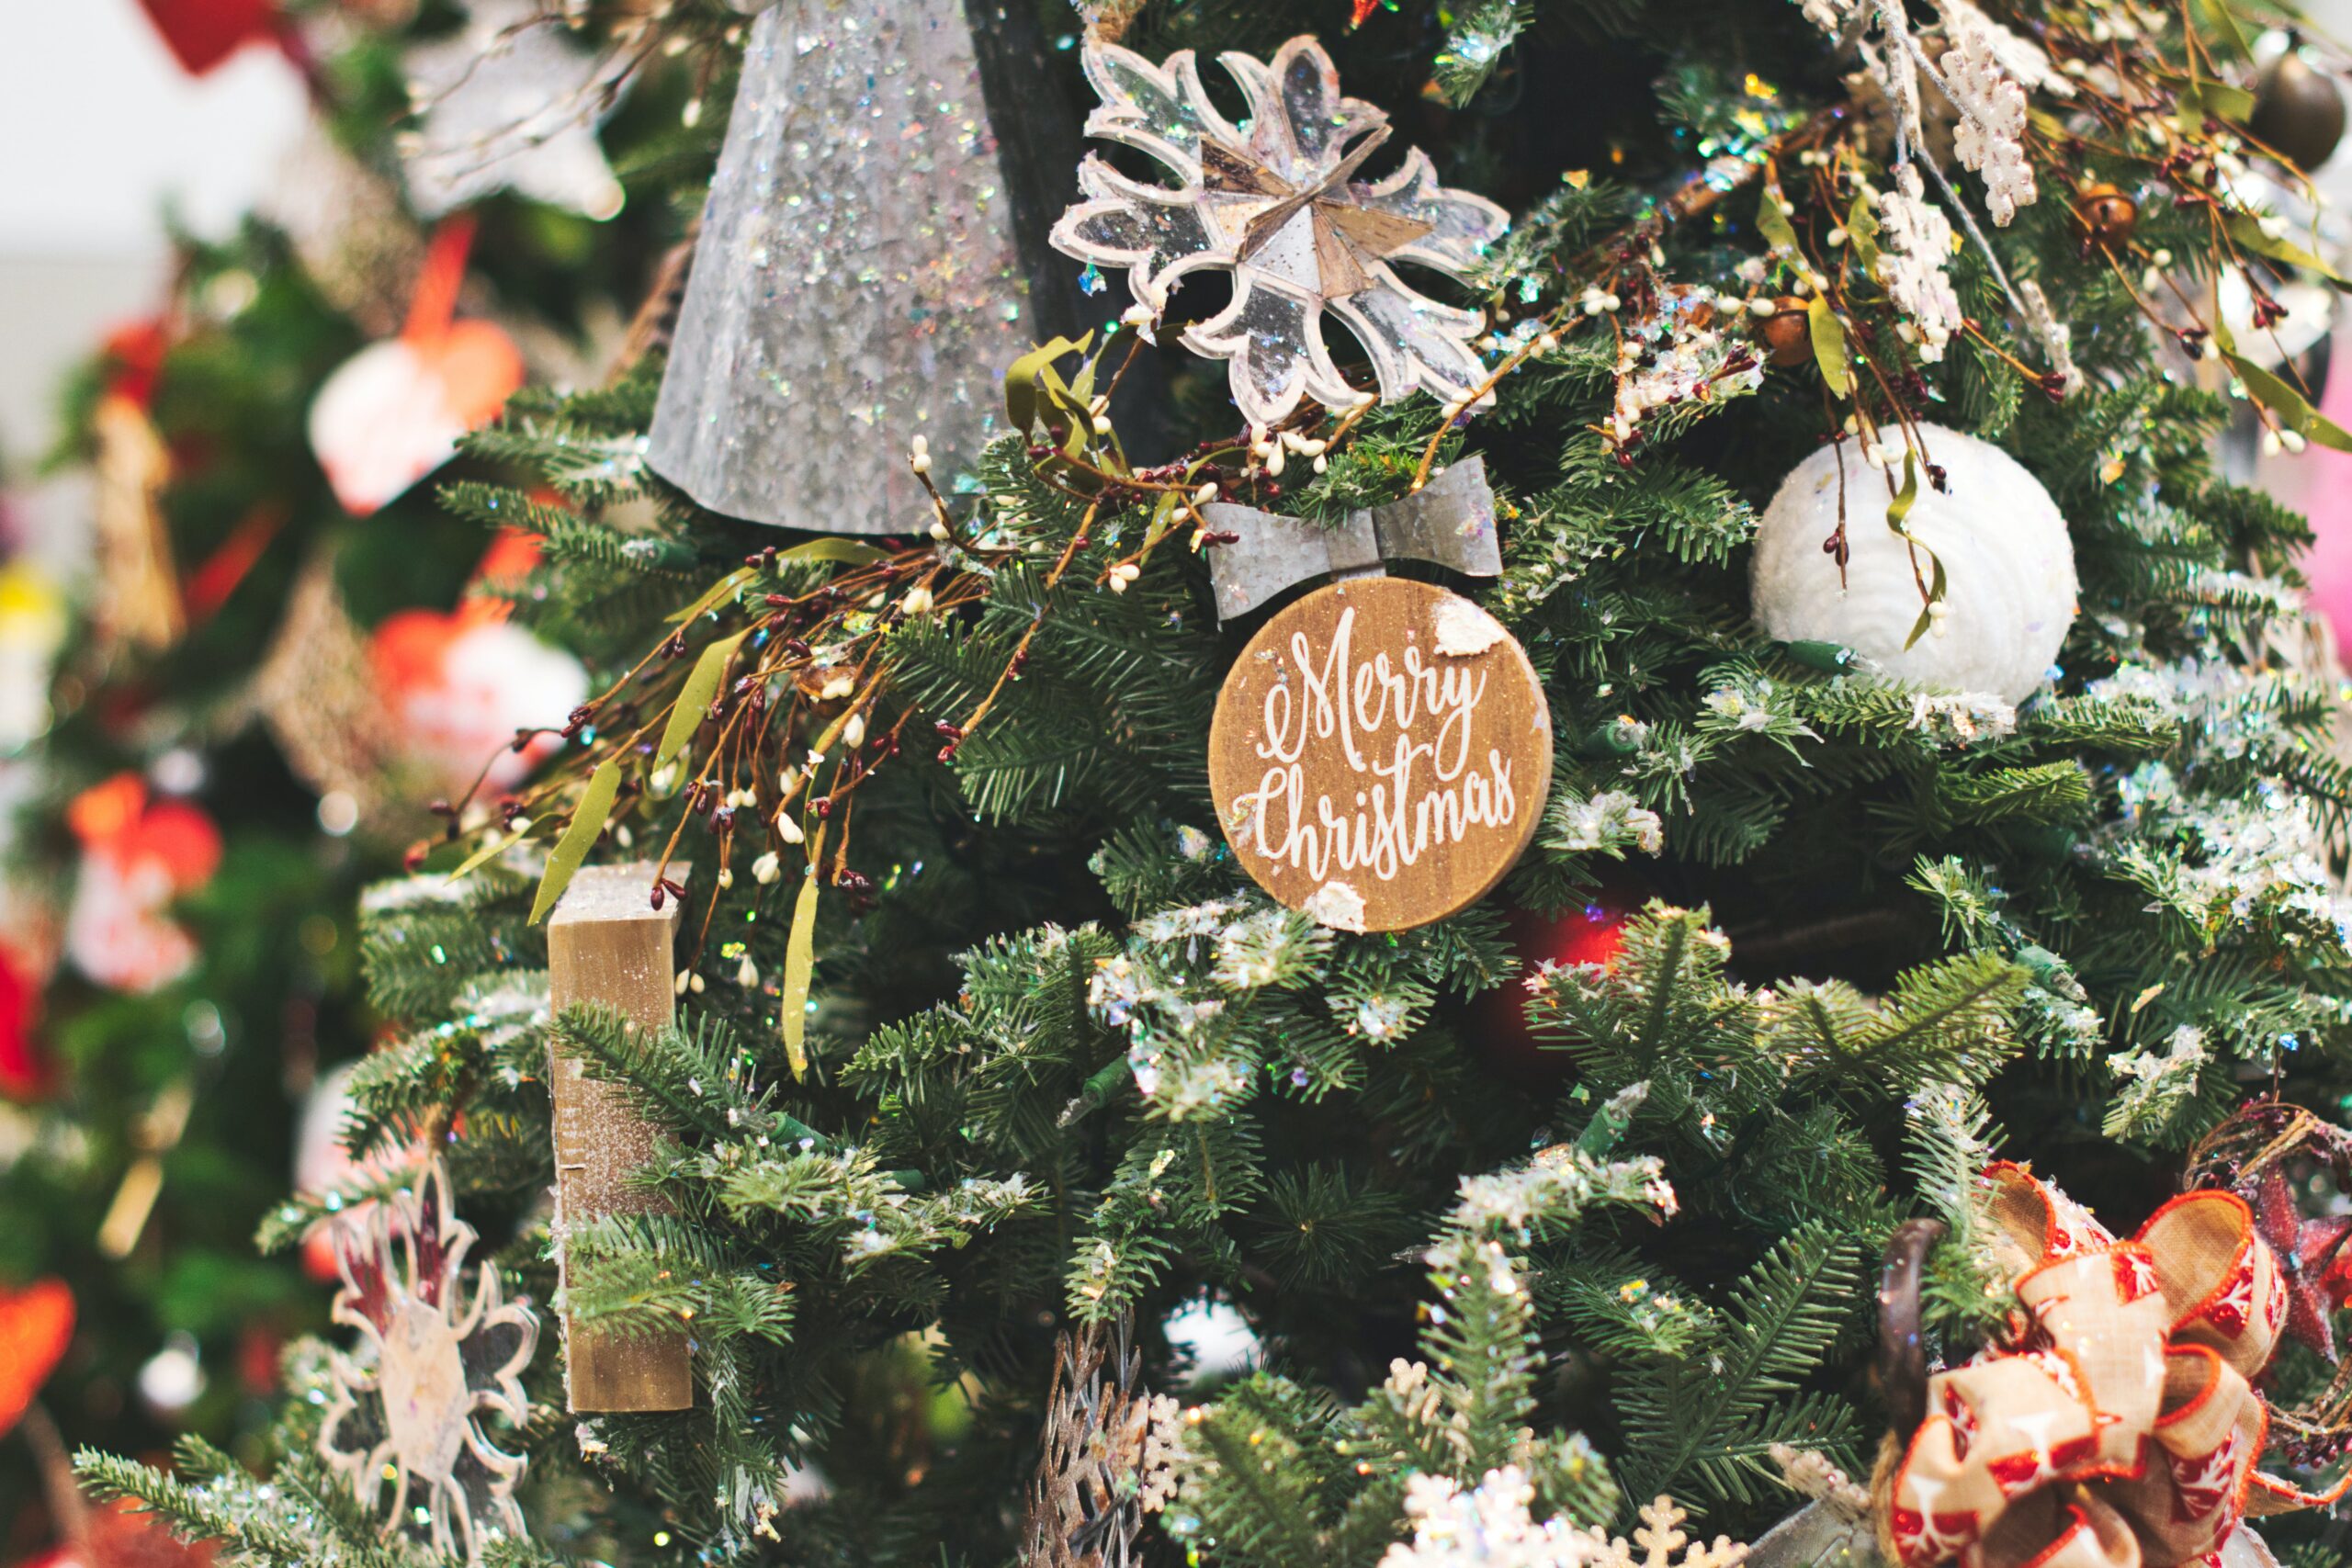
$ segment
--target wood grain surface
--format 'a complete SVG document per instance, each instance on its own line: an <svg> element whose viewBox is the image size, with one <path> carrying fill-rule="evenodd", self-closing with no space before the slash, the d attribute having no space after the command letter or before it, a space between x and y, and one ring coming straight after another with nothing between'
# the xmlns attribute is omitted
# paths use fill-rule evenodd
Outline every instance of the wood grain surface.
<svg viewBox="0 0 2352 1568"><path fill-rule="evenodd" d="M1483 609L1442 588L1406 579L1367 576L1329 585L1286 606L1261 628L1237 660L1221 691L1210 734L1210 779L1224 832L1249 874L1282 903L1348 930L1393 931L1417 927L1459 911L1485 895L1521 857L1539 823L1552 773L1552 735L1547 703L1525 651Z"/></svg>
<svg viewBox="0 0 2352 1568"><path fill-rule="evenodd" d="M650 863L582 868L559 901L548 923L550 1004L556 1010L588 1001L616 1008L640 1028L664 1028L674 1020L674 937L683 899L672 897L659 912L649 906L655 870ZM620 1086L585 1077L579 1063L558 1049L550 1066L557 1180L555 1232L561 1280L568 1290L576 1279L566 1239L570 1226L607 1214L667 1212L665 1202L628 1186L628 1176L650 1159L656 1130L635 1112ZM695 1403L686 1332L626 1338L566 1317L564 1323L568 1406L574 1413L685 1409ZM684 881L685 869L673 863L666 873L673 882Z"/></svg>

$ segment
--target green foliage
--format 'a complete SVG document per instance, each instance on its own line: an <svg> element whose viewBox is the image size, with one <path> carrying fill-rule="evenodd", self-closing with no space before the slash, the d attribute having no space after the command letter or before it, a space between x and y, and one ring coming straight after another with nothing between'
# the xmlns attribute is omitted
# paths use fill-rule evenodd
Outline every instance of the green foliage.
<svg viewBox="0 0 2352 1568"><path fill-rule="evenodd" d="M1471 1182L1426 1261L1436 1298L1418 1343L1421 1359L1392 1361L1385 1382L1350 1409L1286 1379L1262 1373L1227 1392L1185 1430L1177 1468L1184 1521L1179 1538L1199 1536L1238 1562L1273 1564L1317 1561L1369 1565L1396 1534L1405 1482L1414 1475L1440 1475L1473 1486L1491 1470L1511 1464L1531 1481L1543 1511L1594 1526L1614 1515L1620 1495L1600 1456L1581 1437L1542 1438L1527 1423L1536 1408L1537 1353L1534 1298L1502 1235L1528 1218L1553 1229L1572 1224L1589 1203L1655 1201L1655 1162L1614 1165L1573 1156Z"/></svg>
<svg viewBox="0 0 2352 1568"><path fill-rule="evenodd" d="M1790 1234L1737 1283L1737 1306L1722 1314L1719 1329L1679 1356L1659 1357L1634 1366L1618 1398L1628 1435L1626 1483L1635 1495L1693 1490L1702 1499L1745 1503L1758 1495L1758 1483L1778 1478L1768 1453L1775 1442L1818 1450L1852 1464L1858 1428L1850 1409L1832 1394L1800 1392L1800 1379L1816 1366L1833 1343L1860 1277L1850 1244L1823 1225L1812 1224Z"/></svg>
<svg viewBox="0 0 2352 1568"><path fill-rule="evenodd" d="M458 1125L447 1157L514 1284L552 1303L545 1053L572 1052L655 1125L654 1213L573 1225L564 1308L628 1336L692 1330L695 1408L533 1424L526 1502L548 1551L605 1562L984 1562L1011 1557L1060 1332L1077 1324L1127 1331L1152 1406L1178 1494L1148 1527L1213 1563L1374 1563L1402 1533L1408 1481L1519 1468L1542 1516L1600 1528L1658 1490L1747 1535L1786 1510L1767 1455L1781 1441L1860 1465L1882 1422L1865 1390L1873 1259L1906 1218L1943 1222L1924 1285L1928 1333L1953 1359L1996 1333L2013 1298L1989 1267L1976 1179L2003 1152L2045 1161L2121 1225L2256 1077L2318 1106L2346 1103L2352 973L2328 858L2352 820L2352 773L2328 744L2338 697L2299 644L2291 560L2305 525L2216 473L2210 440L2234 406L2155 365L2131 291L2047 195L1991 240L2066 321L2087 386L2056 400L2014 371L2047 355L1973 246L1950 265L1977 330L1928 363L1882 333L1871 351L1923 407L2014 452L2067 517L2082 603L2051 685L2023 703L1905 686L1833 648L1770 642L1749 619L1747 554L1759 508L1840 415L1807 365L1654 410L1638 445L1604 440L1642 292L1585 293L1603 263L1747 297L1762 263L1752 182L1677 222L1773 131L1845 106L1849 68L1785 5L1396 3L1348 32L1297 0L1144 5L1125 37L1139 51L1259 50L1311 29L1443 172L1518 209L1464 294L1524 364L1457 428L1421 397L1374 408L1267 503L1321 523L1405 495L1425 462L1480 456L1496 487L1506 570L1482 594L1543 678L1557 755L1531 852L1498 898L1419 931L1365 935L1325 927L1251 887L1218 834L1204 758L1216 693L1249 627L1217 625L1202 547L1149 479L1112 491L1003 435L949 490L949 536L895 557L949 591L912 615L886 573L844 592L873 693L854 795L777 815L775 774L841 729L842 698L775 689L762 765L693 797L650 753L707 760L706 709L745 701L708 649L774 647L771 611L852 581L852 567L700 510L641 463L659 356L600 389L519 398L440 496L463 525L519 527L544 548L513 610L629 690L576 735L529 807L543 826L450 885L435 874L371 894L356 951L373 1010L398 1026L356 1080L356 1147ZM592 858L690 860L677 1024L639 1030L593 1006L548 1011L545 933L526 917L587 747L636 736ZM303 1455L300 1397L278 1422L278 1506L202 1453L173 1482L94 1459L92 1474L275 1568L383 1552ZM1148 353L1170 453L1240 466L1223 368ZM1634 906L1607 963L1553 963L1514 907L1555 908L1595 891ZM1258 1349L1253 1370L1212 1367L1178 1325L1203 1303L1236 1314ZM2139 239L2194 255L2199 213L2147 201ZM645 178L692 209L691 147L657 141ZM366 1184L277 1208L264 1238L280 1245ZM804 894L808 992L779 984ZM1543 1049L1529 1062L1496 1019L1515 1006ZM552 1351L529 1374L545 1409L560 1399ZM710 677L675 716L667 700L698 664Z"/></svg>
<svg viewBox="0 0 2352 1568"><path fill-rule="evenodd" d="M1487 81L1507 50L1533 21L1532 0L1477 0L1455 12L1444 48L1434 57L1434 81L1446 98L1457 107L1467 103Z"/></svg>
<svg viewBox="0 0 2352 1568"><path fill-rule="evenodd" d="M97 1499L134 1498L186 1539L220 1540L226 1548L267 1562L311 1561L323 1542L334 1540L336 1559L361 1568L397 1568L407 1557L396 1549L377 1543L347 1490L312 1460L289 1456L279 1465L272 1487L258 1486L233 1458L196 1438L184 1440L175 1456L180 1474L174 1477L126 1460L86 1450L75 1456L85 1486Z"/></svg>

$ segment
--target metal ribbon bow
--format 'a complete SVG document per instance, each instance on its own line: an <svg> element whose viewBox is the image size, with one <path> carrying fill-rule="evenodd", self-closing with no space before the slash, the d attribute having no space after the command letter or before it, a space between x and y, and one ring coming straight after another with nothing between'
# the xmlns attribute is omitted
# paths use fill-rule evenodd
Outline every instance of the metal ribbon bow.
<svg viewBox="0 0 2352 1568"><path fill-rule="evenodd" d="M1497 577L1502 569L1492 494L1479 457L1453 465L1415 492L1391 503L1352 513L1335 528L1236 503L1210 502L1200 509L1212 529L1238 536L1209 553L1216 612L1222 623L1247 614L1295 584L1320 575L1339 578L1382 574L1385 559L1421 559L1476 577Z"/></svg>
<svg viewBox="0 0 2352 1568"><path fill-rule="evenodd" d="M2171 1200L2130 1239L2119 1240L2057 1189L2015 1165L1996 1164L1986 1173L1995 1245L2027 1311L2009 1341L1928 1380L1927 1416L1882 1484L1882 1540L1897 1568L1925 1568L1957 1560L1962 1568L2275 1568L2246 1518L2332 1504L2347 1483L2313 1495L2258 1469L2270 1416L2257 1386L2287 1315L2288 1295L2278 1262L2236 1194L2207 1188Z"/></svg>

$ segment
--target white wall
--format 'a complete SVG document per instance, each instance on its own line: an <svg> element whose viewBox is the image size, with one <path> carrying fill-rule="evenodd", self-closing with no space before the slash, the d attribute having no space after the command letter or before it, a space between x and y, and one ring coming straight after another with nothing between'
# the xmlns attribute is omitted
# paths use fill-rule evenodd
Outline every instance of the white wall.
<svg viewBox="0 0 2352 1568"><path fill-rule="evenodd" d="M199 81L185 75L134 0L0 0L0 463L17 471L53 438L51 407L60 375L115 324L149 310L159 298L164 258L160 215L167 199L200 231L222 232L256 200L307 114L300 81L274 50L251 47Z"/></svg>

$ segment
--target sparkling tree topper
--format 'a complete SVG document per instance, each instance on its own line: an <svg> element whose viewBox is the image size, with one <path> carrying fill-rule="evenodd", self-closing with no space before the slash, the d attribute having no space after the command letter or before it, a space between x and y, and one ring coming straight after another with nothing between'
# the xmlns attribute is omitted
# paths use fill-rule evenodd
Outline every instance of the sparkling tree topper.
<svg viewBox="0 0 2352 1568"><path fill-rule="evenodd" d="M318 1451L365 1504L382 1512L387 1534L400 1530L442 1552L479 1559L488 1538L522 1535L525 1524L513 1495L526 1461L495 1447L482 1429L482 1413L497 1412L519 1430L528 1419L527 1400L519 1379L535 1348L538 1323L526 1306L503 1301L494 1265L485 1260L470 1291L464 1276L476 1232L454 1217L446 1171L436 1159L421 1171L415 1185L350 1221L337 1249L342 1285L334 1303L334 1321L359 1332L356 1354L334 1353Z"/></svg>
<svg viewBox="0 0 2352 1568"><path fill-rule="evenodd" d="M1308 397L1339 410L1363 400L1334 367L1325 338L1324 311L1335 313L1370 355L1383 400L1399 400L1419 388L1449 403L1469 398L1486 373L1468 344L1483 325L1480 314L1436 302L1402 282L1391 264L1407 261L1458 279L1509 224L1505 211L1481 197L1439 186L1430 160L1416 148L1388 177L1361 184L1353 176L1390 135L1384 111L1341 94L1336 69L1317 40L1304 35L1283 44L1270 63L1235 51L1218 57L1246 95L1250 113L1238 127L1219 115L1201 84L1192 51L1179 51L1159 67L1116 45L1090 39L1084 65L1102 101L1088 119L1088 133L1141 150L1182 181L1172 187L1137 182L1091 153L1079 169L1085 199L1067 211L1051 234L1056 248L1092 264L1126 267L1135 298L1157 314L1185 275L1214 268L1231 272L1235 295L1228 309L1187 331L1182 342L1196 354L1229 359L1232 397L1254 427L1271 427Z"/></svg>

